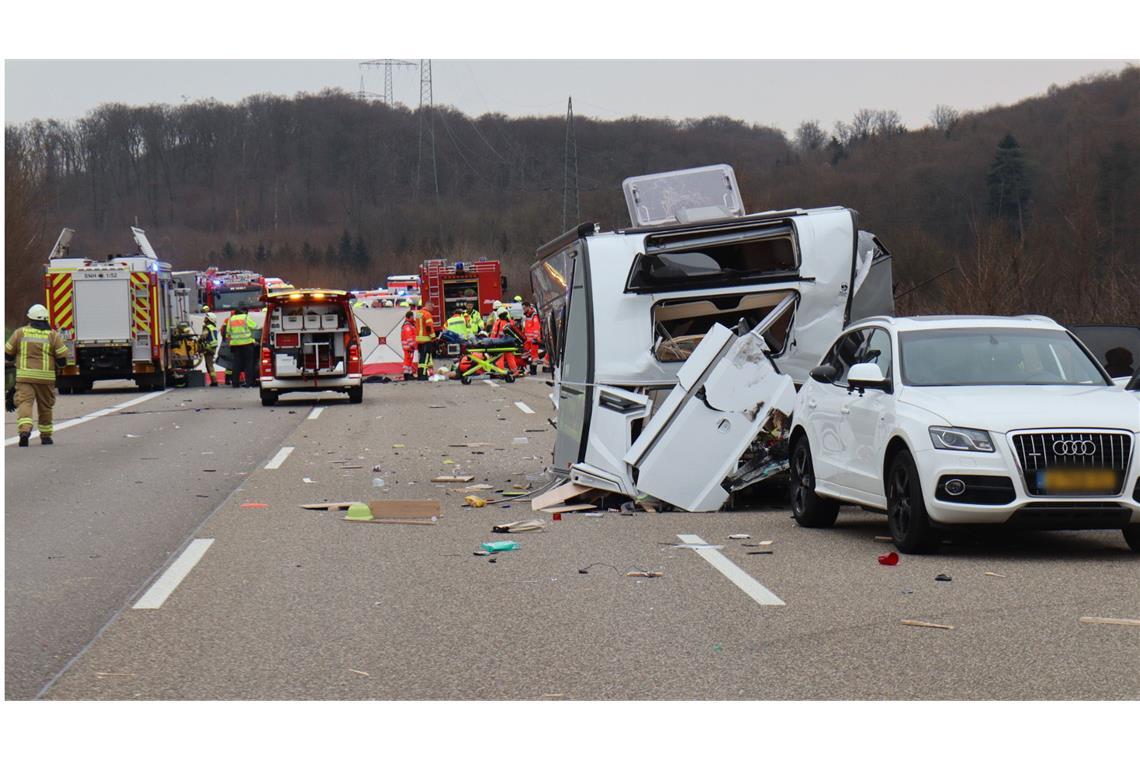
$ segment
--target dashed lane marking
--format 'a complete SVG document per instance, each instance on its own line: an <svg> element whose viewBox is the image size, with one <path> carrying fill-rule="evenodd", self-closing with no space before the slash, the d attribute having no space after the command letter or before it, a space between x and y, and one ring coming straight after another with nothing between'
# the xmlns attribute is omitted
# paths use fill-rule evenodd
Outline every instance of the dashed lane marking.
<svg viewBox="0 0 1140 760"><path fill-rule="evenodd" d="M138 601L133 605L133 609L159 609L167 599L200 560L206 551L212 544L215 539L194 539L181 554Z"/></svg>
<svg viewBox="0 0 1140 760"><path fill-rule="evenodd" d="M318 419L325 408L322 406L316 406L310 413L307 418L309 420L313 420Z"/></svg>
<svg viewBox="0 0 1140 760"><path fill-rule="evenodd" d="M785 606L784 602L716 549L710 548L694 548L693 550L727 578L735 585L755 600L759 605L776 606ZM691 534L679 534L677 538L688 544L706 544L699 536Z"/></svg>
<svg viewBox="0 0 1140 760"><path fill-rule="evenodd" d="M166 393L169 389L152 392L125 402L72 419L54 425L54 431L58 432L95 419L111 414L128 407L143 403ZM19 436L5 439L5 446L12 445L18 442ZM39 437L38 431L33 431L31 438Z"/></svg>
<svg viewBox="0 0 1140 760"><path fill-rule="evenodd" d="M516 401L515 406L519 408L523 413L528 414L535 414L534 410L529 407L528 405L521 401Z"/></svg>
<svg viewBox="0 0 1140 760"><path fill-rule="evenodd" d="M264 469L279 469L288 456L294 451L294 447L287 446L281 448L273 458L265 465Z"/></svg>

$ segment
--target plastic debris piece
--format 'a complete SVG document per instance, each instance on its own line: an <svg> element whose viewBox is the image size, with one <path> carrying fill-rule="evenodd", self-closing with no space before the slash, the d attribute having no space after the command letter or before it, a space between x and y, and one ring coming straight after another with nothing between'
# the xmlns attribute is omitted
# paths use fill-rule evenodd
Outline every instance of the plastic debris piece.
<svg viewBox="0 0 1140 760"><path fill-rule="evenodd" d="M898 564L899 560L899 555L895 552L892 551L878 556L878 560L879 564L887 566L894 566Z"/></svg>
<svg viewBox="0 0 1140 760"><path fill-rule="evenodd" d="M752 555L771 555L775 553L771 550L760 550L756 551L750 551L745 554Z"/></svg>
<svg viewBox="0 0 1140 760"><path fill-rule="evenodd" d="M373 519L373 515L368 505L362 502L354 502L349 507L345 519L351 521L369 521Z"/></svg>
<svg viewBox="0 0 1140 760"><path fill-rule="evenodd" d="M372 479L372 483L373 487L378 488L382 488L386 486L386 482L383 478L377 477Z"/></svg>
<svg viewBox="0 0 1140 760"><path fill-rule="evenodd" d="M490 552L486 550L480 550L472 552L476 556L486 556L490 554Z"/></svg>
<svg viewBox="0 0 1140 760"><path fill-rule="evenodd" d="M659 571L631 571L626 573L626 577L631 577L654 578L663 577L664 573Z"/></svg>
<svg viewBox="0 0 1140 760"><path fill-rule="evenodd" d="M370 674L364 671L349 668L348 671L359 675L368 677Z"/></svg>
<svg viewBox="0 0 1140 760"><path fill-rule="evenodd" d="M393 443L392 448L406 448L406 444L394 444Z"/></svg>
<svg viewBox="0 0 1140 760"><path fill-rule="evenodd" d="M315 481L309 477L303 477L303 482L307 484L314 484L318 481Z"/></svg>
<svg viewBox="0 0 1140 760"><path fill-rule="evenodd" d="M486 542L481 544L483 549L490 553L513 551L521 548L520 544L512 540L506 540L504 541Z"/></svg>
<svg viewBox="0 0 1140 760"><path fill-rule="evenodd" d="M588 517L600 518L605 516L605 512L597 511L584 511L580 512L581 516Z"/></svg>
<svg viewBox="0 0 1140 760"><path fill-rule="evenodd" d="M523 446L528 444L529 440L526 436L522 437L514 437L511 443L515 446Z"/></svg>
<svg viewBox="0 0 1140 760"><path fill-rule="evenodd" d="M473 495L469 495L464 498L466 503L475 508L484 508L488 502L484 499Z"/></svg>
<svg viewBox="0 0 1140 760"><path fill-rule="evenodd" d="M553 521L561 521L562 519L562 513L556 513L553 513L552 518Z"/></svg>
<svg viewBox="0 0 1140 760"><path fill-rule="evenodd" d="M1140 619L1131 619L1109 618L1084 616L1078 619L1080 623L1097 624L1121 625L1130 626L1140 626Z"/></svg>
<svg viewBox="0 0 1140 760"><path fill-rule="evenodd" d="M261 509L270 507L267 503L262 503L251 502L247 503L243 503L239 506L242 508L253 509Z"/></svg>
<svg viewBox="0 0 1140 760"><path fill-rule="evenodd" d="M492 532L497 533L514 533L538 530L542 530L544 526L543 520L538 519L531 519L501 524L493 526Z"/></svg>
<svg viewBox="0 0 1140 760"><path fill-rule="evenodd" d="M985 576L1001 578L1005 578L1008 576L993 572L988 571L984 572Z"/></svg>
<svg viewBox="0 0 1140 760"><path fill-rule="evenodd" d="M444 459L441 464L455 464L454 460L453 460L449 458L448 459Z"/></svg>
<svg viewBox="0 0 1140 760"><path fill-rule="evenodd" d="M952 577L947 574L940 574L934 577L936 581L944 582L948 582L952 581Z"/></svg>
<svg viewBox="0 0 1140 760"><path fill-rule="evenodd" d="M930 628L948 630L954 630L954 625L949 625L922 621L905 619L899 622L904 625L918 627Z"/></svg>
<svg viewBox="0 0 1140 760"><path fill-rule="evenodd" d="M728 536L729 539L736 540L742 540L751 538L750 534L742 533L738 533L736 534L732 534Z"/></svg>

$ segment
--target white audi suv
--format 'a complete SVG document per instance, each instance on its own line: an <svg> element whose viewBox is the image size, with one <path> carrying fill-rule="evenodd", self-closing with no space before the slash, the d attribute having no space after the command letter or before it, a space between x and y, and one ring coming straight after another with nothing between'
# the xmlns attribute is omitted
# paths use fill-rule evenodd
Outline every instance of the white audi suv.
<svg viewBox="0 0 1140 760"><path fill-rule="evenodd" d="M1140 441L1140 396L1115 385L1100 364L1066 329L1046 317L873 317L853 324L841 335L797 394L790 441L793 516L804 527L828 527L835 522L841 502L886 513L892 539L901 552L920 553L937 548L942 527L988 524L1063 529L1121 528L1131 550L1140 551L1140 466L1134 453Z"/></svg>

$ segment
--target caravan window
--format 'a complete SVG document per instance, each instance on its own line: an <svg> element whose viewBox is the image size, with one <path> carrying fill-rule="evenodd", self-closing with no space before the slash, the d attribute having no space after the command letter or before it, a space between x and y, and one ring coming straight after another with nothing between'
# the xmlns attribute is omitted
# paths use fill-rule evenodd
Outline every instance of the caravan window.
<svg viewBox="0 0 1140 760"><path fill-rule="evenodd" d="M713 326L718 323L730 329L736 329L742 320L747 330L753 329L793 291L771 291L762 293L740 294L664 300L654 304L652 311L654 328L654 356L660 362L684 362ZM774 356L782 355L795 310L790 308L763 335Z"/></svg>
<svg viewBox="0 0 1140 760"><path fill-rule="evenodd" d="M706 229L696 234L692 231L665 233L646 236L645 251L636 257L627 282L627 290L633 292L655 292L737 285L796 272L798 261L794 232L789 222L757 228L738 230L730 229L711 233Z"/></svg>

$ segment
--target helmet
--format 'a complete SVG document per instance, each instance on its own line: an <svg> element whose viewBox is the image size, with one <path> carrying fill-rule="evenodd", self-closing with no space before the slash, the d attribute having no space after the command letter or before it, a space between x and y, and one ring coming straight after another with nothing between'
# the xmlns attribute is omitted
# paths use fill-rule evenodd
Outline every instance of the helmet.
<svg viewBox="0 0 1140 760"><path fill-rule="evenodd" d="M492 305L492 311L497 312L502 306L502 302L498 300L495 300Z"/></svg>
<svg viewBox="0 0 1140 760"><path fill-rule="evenodd" d="M524 300L523 299L521 295L516 295L513 300L516 302L520 303Z"/></svg>
<svg viewBox="0 0 1140 760"><path fill-rule="evenodd" d="M404 308L410 307L410 303L406 300L399 302L399 307L406 307Z"/></svg>
<svg viewBox="0 0 1140 760"><path fill-rule="evenodd" d="M35 304L28 309L27 316L28 319L38 321L47 321L50 317L48 310L41 304Z"/></svg>

